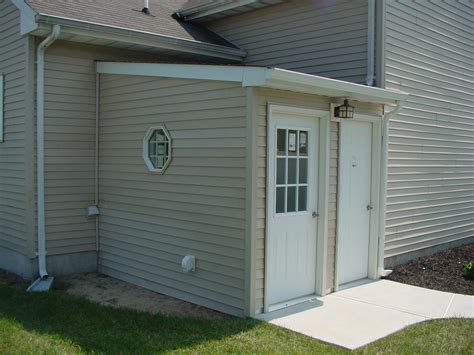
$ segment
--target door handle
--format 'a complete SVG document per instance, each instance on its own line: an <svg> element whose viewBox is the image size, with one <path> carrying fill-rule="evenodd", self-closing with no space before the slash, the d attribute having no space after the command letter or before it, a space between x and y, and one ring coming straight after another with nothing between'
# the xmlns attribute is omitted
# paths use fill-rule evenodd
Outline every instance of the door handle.
<svg viewBox="0 0 474 355"><path fill-rule="evenodd" d="M314 211L312 214L313 219L314 218L319 217L319 213L318 213Z"/></svg>
<svg viewBox="0 0 474 355"><path fill-rule="evenodd" d="M366 208L367 208L367 211L369 211L373 210L373 208L369 203Z"/></svg>

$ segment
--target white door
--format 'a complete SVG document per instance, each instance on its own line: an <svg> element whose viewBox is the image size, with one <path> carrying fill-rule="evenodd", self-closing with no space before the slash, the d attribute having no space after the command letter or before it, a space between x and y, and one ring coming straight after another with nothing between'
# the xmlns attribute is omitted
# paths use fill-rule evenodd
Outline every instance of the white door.
<svg viewBox="0 0 474 355"><path fill-rule="evenodd" d="M338 263L338 281L339 285L366 278L368 277L369 255L371 197L372 127L372 123L352 121L342 121L341 126L341 149L339 163L340 167L339 190L339 218L338 253L337 257Z"/></svg>
<svg viewBox="0 0 474 355"><path fill-rule="evenodd" d="M267 302L269 306L280 304L315 293L316 259L317 213L316 209L317 203L318 169L317 160L319 147L319 120L315 117L297 115L272 113L269 130L268 179L268 202L267 265Z"/></svg>

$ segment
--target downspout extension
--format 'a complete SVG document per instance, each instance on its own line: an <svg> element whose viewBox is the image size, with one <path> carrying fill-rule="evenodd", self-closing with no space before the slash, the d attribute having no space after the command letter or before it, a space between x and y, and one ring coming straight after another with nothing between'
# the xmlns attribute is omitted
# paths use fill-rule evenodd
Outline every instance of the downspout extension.
<svg viewBox="0 0 474 355"><path fill-rule="evenodd" d="M368 0L368 37L367 60L367 71L366 86L373 86L375 79L374 75L375 71L374 65L375 61L375 12L376 14L375 0Z"/></svg>
<svg viewBox="0 0 474 355"><path fill-rule="evenodd" d="M380 199L379 203L380 207L379 224L379 229L378 233L379 237L378 264L378 272L379 276L386 276L386 273L384 269L384 255L385 237L386 215L386 202L387 196L388 174L388 154L389 144L388 140L389 136L389 120L399 112L402 108L402 102L397 100L395 109L388 112L384 113L382 120L382 147L381 168L380 177L381 175L380 194L379 193Z"/></svg>
<svg viewBox="0 0 474 355"><path fill-rule="evenodd" d="M50 34L45 40L40 43L37 49L37 198L38 238L38 266L40 279L44 279L48 277L46 265L46 247L45 224L45 212L44 191L45 187L44 176L44 73L45 59L44 61L45 50L59 37L61 30L60 25L54 25Z"/></svg>

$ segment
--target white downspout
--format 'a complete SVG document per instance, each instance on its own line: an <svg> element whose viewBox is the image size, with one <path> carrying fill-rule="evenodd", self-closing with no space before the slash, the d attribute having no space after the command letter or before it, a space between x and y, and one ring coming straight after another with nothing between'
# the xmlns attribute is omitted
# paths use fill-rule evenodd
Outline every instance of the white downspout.
<svg viewBox="0 0 474 355"><path fill-rule="evenodd" d="M97 208L99 201L99 129L100 99L100 74L96 74L96 81L95 114L95 164L94 203ZM95 215L95 234L96 242L97 262L99 257L99 248L100 244L99 239L99 215Z"/></svg>
<svg viewBox="0 0 474 355"><path fill-rule="evenodd" d="M375 55L375 12L376 14L375 0L368 0L368 37L367 60L367 75L366 82L367 86L374 86L374 73L375 67L374 69Z"/></svg>
<svg viewBox="0 0 474 355"><path fill-rule="evenodd" d="M51 33L44 41L40 43L37 49L37 201L38 247L38 260L39 274L41 279L49 277L46 266L46 247L45 224L45 209L44 194L45 187L44 178L44 75L45 59L44 61L45 50L60 36L60 25L54 25Z"/></svg>
<svg viewBox="0 0 474 355"><path fill-rule="evenodd" d="M388 176L388 165L389 143L389 120L399 112L402 107L402 101L397 101L394 109L384 114L382 120L382 145L381 168L380 177L381 175L380 192L380 199L379 203L380 207L379 222L379 229L378 233L379 237L378 254L378 272L379 276L385 276L384 263L385 230L386 222L386 206L387 198Z"/></svg>

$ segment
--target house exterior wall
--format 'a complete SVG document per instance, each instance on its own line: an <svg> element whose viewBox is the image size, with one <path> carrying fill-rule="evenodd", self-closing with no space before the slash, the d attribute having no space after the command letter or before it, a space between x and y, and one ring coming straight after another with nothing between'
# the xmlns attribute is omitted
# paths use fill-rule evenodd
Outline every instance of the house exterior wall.
<svg viewBox="0 0 474 355"><path fill-rule="evenodd" d="M248 52L245 64L249 65L270 66L359 83L365 83L367 74L367 23L368 11L367 0L344 0L340 1L308 0L292 0L277 5L207 23L207 27Z"/></svg>
<svg viewBox="0 0 474 355"><path fill-rule="evenodd" d="M47 257L49 272L56 274L96 270L96 250L95 219L86 217L86 207L94 204L95 156L96 81L95 64L97 60L114 60L155 61L168 58L160 58L136 52L61 41L57 41L46 51L45 60L45 200Z"/></svg>
<svg viewBox="0 0 474 355"><path fill-rule="evenodd" d="M103 75L101 80L100 133L100 249L99 270L106 274L153 290L235 315L244 315L245 302L246 170L247 121L246 90L238 84L227 82ZM172 161L164 175L150 172L144 163L142 141L149 127L165 124L172 138ZM181 259L187 254L196 255L197 267L196 272L187 274L181 271Z"/></svg>
<svg viewBox="0 0 474 355"><path fill-rule="evenodd" d="M419 255L458 243L473 241L474 231L474 46L474 9L471 1L456 1L415 2L411 1L386 1L385 88L397 89L411 94L401 113L390 121L388 190L385 251L388 267Z"/></svg>
<svg viewBox="0 0 474 355"><path fill-rule="evenodd" d="M32 62L29 38L20 36L20 11L8 0L1 0L0 5L0 73L4 74L4 142L0 144L0 267L17 273L30 278L32 271L29 257L32 253L33 213L34 194L33 185L33 156L32 105L32 91L27 89L31 86L32 74L28 64Z"/></svg>

